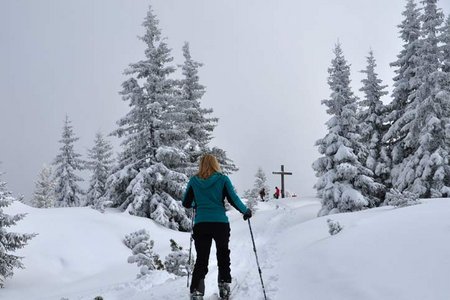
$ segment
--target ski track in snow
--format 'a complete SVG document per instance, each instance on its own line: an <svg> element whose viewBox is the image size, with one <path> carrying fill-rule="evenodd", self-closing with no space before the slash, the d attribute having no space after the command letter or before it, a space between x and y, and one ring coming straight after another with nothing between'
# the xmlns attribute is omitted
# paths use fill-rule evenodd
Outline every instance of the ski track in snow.
<svg viewBox="0 0 450 300"><path fill-rule="evenodd" d="M232 300L246 299L252 299L256 300L263 299L263 294L250 234L247 222L238 219L232 221L232 234L230 243L232 260L232 273L237 286L232 291ZM273 215L268 216L265 211L256 212L255 217L251 219L254 236L260 265L267 295L270 298L276 298L276 283L278 276L272 272L274 263L280 259L277 255L278 252L275 246L275 242L267 239L266 237L275 237L279 228L290 221L285 218L285 211L289 207L285 207ZM216 282L217 272L217 267L215 259L215 253L213 248L210 259L209 272L205 281L206 288L205 299L213 300L218 299ZM166 293L161 299L175 299L174 297L181 298L186 289L179 291L174 287L173 291L170 295L165 292L167 285L161 286L161 290L154 288L151 295L157 296ZM242 237L238 240L233 239L233 235ZM175 281L173 285L178 285Z"/></svg>
<svg viewBox="0 0 450 300"><path fill-rule="evenodd" d="M278 275L274 269L274 265L282 259L276 246L277 244L276 237L280 229L298 222L298 216L294 212L287 199L266 203L260 203L257 211L251 221L258 256L265 288L268 299L276 299ZM264 299L263 293L250 233L248 223L243 221L240 215L232 212L230 217L231 227L231 238L230 242L233 282L237 285L232 287L232 300L257 300ZM155 286L146 293L146 299L188 299L188 290L186 286L186 278L181 278L163 284L159 286ZM216 277L217 279L217 266L215 254L215 247L213 246L211 251L209 269L205 282L205 299L213 300L218 299ZM312 206L310 212L304 214L304 222L315 217L318 209L318 204L313 201L299 205L299 207ZM145 298L137 297L127 299L140 300Z"/></svg>

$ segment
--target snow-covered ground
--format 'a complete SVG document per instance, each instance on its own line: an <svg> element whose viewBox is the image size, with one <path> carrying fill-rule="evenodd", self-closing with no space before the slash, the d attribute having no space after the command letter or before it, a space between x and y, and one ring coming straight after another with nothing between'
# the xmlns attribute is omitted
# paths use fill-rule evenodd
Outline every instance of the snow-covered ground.
<svg viewBox="0 0 450 300"><path fill-rule="evenodd" d="M316 199L289 198L266 203L259 203L258 209L251 221L267 293L270 299L346 300L395 299L439 300L450 299L450 212L450 199L425 200L421 205L397 209L386 207L359 212L315 218L320 205ZM155 244L154 250L164 259L170 250L169 239L173 238L187 249L189 245L189 235L164 228L147 219L132 216L112 210L103 214L88 208L35 209L16 202L6 209L7 213L27 212L28 216L10 230L19 232L40 233L18 254L24 257L25 270L17 270L14 277L6 281L5 288L0 290L0 299L10 300L33 299L92 299L100 294L107 300L187 299L186 277L177 278L163 271L156 271L144 279L135 279L139 267L126 262L131 252L122 242L124 235L143 228L150 232ZM238 283L234 295L235 300L263 299L262 291L247 223L234 210L229 215L231 223L232 274ZM210 269L206 281L206 299L215 299L217 272L214 249L211 254ZM328 217L337 221L343 226L343 230L335 236L329 236L327 221Z"/></svg>

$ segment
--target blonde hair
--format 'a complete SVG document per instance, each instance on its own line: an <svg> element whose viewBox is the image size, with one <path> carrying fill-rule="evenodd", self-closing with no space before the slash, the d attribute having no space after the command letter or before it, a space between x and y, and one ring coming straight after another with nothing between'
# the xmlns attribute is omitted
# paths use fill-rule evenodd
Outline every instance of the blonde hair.
<svg viewBox="0 0 450 300"><path fill-rule="evenodd" d="M215 156L214 156L210 154L204 154L200 161L199 168L197 175L197 176L203 179L210 177L213 173L217 172L221 172L220 164L219 163Z"/></svg>

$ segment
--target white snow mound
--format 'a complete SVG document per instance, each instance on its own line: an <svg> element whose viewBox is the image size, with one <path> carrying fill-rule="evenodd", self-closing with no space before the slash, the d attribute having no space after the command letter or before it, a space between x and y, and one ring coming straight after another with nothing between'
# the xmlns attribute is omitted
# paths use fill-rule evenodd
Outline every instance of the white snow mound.
<svg viewBox="0 0 450 300"><path fill-rule="evenodd" d="M320 204L317 199L308 199L296 197L260 203L251 221L267 296L272 300L308 299L321 300L370 300L450 299L450 286L447 282L450 277L450 199L422 200L423 204L404 208L385 207L353 213L316 217ZM189 248L189 234L174 231L161 227L150 220L110 210L103 214L89 208L70 208L34 209L17 202L4 210L9 214L27 212L27 216L9 231L40 233L24 248L17 252L23 259L26 269L16 270L14 276L6 281L5 288L0 290L0 299L15 300L29 299L38 300L48 299L91 300L100 295L106 300L187 299L186 277L180 278L163 271L154 271L151 275L137 280L138 266L126 262L132 252L121 242L125 235L143 228L149 231L155 243L154 250L163 260L170 250L169 239L173 239L185 248ZM231 269L237 285L233 293L233 300L254 300L264 299L248 227L236 210L228 212L231 224ZM206 299L216 299L217 287L217 271L214 246L211 254L209 272L206 279ZM344 229L332 237L328 231L327 218L338 222Z"/></svg>

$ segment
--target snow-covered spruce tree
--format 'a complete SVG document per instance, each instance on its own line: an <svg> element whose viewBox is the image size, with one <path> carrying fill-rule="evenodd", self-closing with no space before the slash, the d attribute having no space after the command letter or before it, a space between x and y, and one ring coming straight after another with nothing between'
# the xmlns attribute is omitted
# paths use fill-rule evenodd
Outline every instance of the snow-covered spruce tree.
<svg viewBox="0 0 450 300"><path fill-rule="evenodd" d="M203 64L192 59L188 42L186 42L183 47L184 64L180 65L183 78L178 81L178 91L177 104L174 111L175 113L176 126L186 131L187 137L183 140L181 145L188 157L186 165L182 170L182 173L191 176L196 173L198 166L198 162L201 155L209 152L217 157L224 173L230 173L238 170L230 158L228 158L225 151L216 147L210 148L209 143L212 137L213 131L217 125L218 119L209 115L214 111L210 108L201 108L200 101L205 92L205 87L199 83L198 70Z"/></svg>
<svg viewBox="0 0 450 300"><path fill-rule="evenodd" d="M165 259L164 265L167 272L174 274L178 276L187 276L189 270L193 268L193 265L189 265L189 253L181 248L173 239L170 239L171 252ZM191 258L191 262L195 261Z"/></svg>
<svg viewBox="0 0 450 300"><path fill-rule="evenodd" d="M443 28L441 38L443 54L442 65L443 78L442 79L442 87L448 92L450 92L450 14L447 18Z"/></svg>
<svg viewBox="0 0 450 300"><path fill-rule="evenodd" d="M334 51L335 56L329 69L328 83L332 92L330 99L321 100L328 107L327 111L332 117L326 124L328 128L328 132L325 137L316 142L319 152L323 155L312 164L319 181L314 185L322 202L322 208L319 213L320 216L335 213L359 210L373 205L379 201L371 195L376 195L383 187L372 179L373 173L367 168L362 165L358 159L359 152L362 148L358 131L356 118L357 110L356 98L350 88L350 68L344 57L340 44L336 44Z"/></svg>
<svg viewBox="0 0 450 300"><path fill-rule="evenodd" d="M42 208L47 208L55 206L55 183L52 172L51 167L44 165L35 184L35 189L31 203L33 207Z"/></svg>
<svg viewBox="0 0 450 300"><path fill-rule="evenodd" d="M137 275L137 279L148 274L153 270L158 270L163 269L163 265L159 258L159 255L153 252L154 241L150 239L150 234L144 229L126 235L123 241L126 246L132 250L132 255L128 259L128 263L135 263L140 267L140 274Z"/></svg>
<svg viewBox="0 0 450 300"><path fill-rule="evenodd" d="M255 180L253 188L251 191L251 196L252 198L260 200L260 192L263 188L265 191L266 197L268 198L270 194L270 189L267 183L267 178L265 173L261 167L258 167L257 171L255 175Z"/></svg>
<svg viewBox="0 0 450 300"><path fill-rule="evenodd" d="M401 192L405 190L415 193L421 198L440 197L450 197L450 92L443 88L442 84L445 80L445 75L442 71L442 62L443 54L439 45L440 39L439 33L443 22L444 16L441 10L437 8L436 0L423 1L424 5L424 11L422 17L421 40L418 51L419 60L417 64L416 75L419 83L417 88L414 92L414 99L407 109L411 119L408 132L404 139L404 144L414 150L398 165L398 181L392 186Z"/></svg>
<svg viewBox="0 0 450 300"><path fill-rule="evenodd" d="M412 119L410 112L411 106L415 96L415 90L418 88L419 80L416 75L419 58L418 50L420 45L420 10L417 6L414 0L408 0L405 9L403 13L404 19L398 27L400 28L400 35L403 41L403 48L397 56L397 60L390 65L396 68L396 75L393 79L394 83L394 88L392 94L392 101L386 106L387 110L385 123L390 127L383 137L383 149L387 149L387 157L389 158L391 166L391 177L385 182L390 186L398 186L399 174L401 170L403 159L415 151L411 145L406 145L404 139L409 130L409 124Z"/></svg>
<svg viewBox="0 0 450 300"><path fill-rule="evenodd" d="M25 246L29 240L35 236L35 234L23 234L11 232L7 232L6 228L13 226L19 221L24 218L25 214L9 215L3 212L3 207L9 206L15 200L7 189L6 182L3 182L0 177L0 288L3 288L6 279L13 276L14 272L13 273L14 268L25 268L21 261L22 257L11 254L12 252Z"/></svg>
<svg viewBox="0 0 450 300"><path fill-rule="evenodd" d="M227 157L226 151L217 147L213 147L210 151L210 154L214 155L217 159L220 164L223 173L226 174L230 174L230 173L238 171L238 168L231 159Z"/></svg>
<svg viewBox="0 0 450 300"><path fill-rule="evenodd" d="M125 74L131 77L122 84L123 89L121 93L124 101L129 101L130 110L127 115L118 121L118 128L113 134L122 139L123 150L119 157L118 164L114 169L112 175L108 178L106 197L113 201L113 205L125 209L131 214L148 217L167 227L184 231L188 231L191 225L180 200L188 179L186 175L178 171L179 167L185 163L188 157L184 150L179 147L181 141L185 139L186 135L182 128L178 128L172 118L175 105L177 100L174 80L168 77L176 70L169 63L173 60L168 47L158 27L159 22L150 8L143 24L145 28L145 34L141 39L146 43L145 59L131 65L125 70Z"/></svg>
<svg viewBox="0 0 450 300"><path fill-rule="evenodd" d="M112 155L112 146L103 136L99 131L95 136L94 146L88 150L88 159L86 162L86 166L92 173L86 197L86 204L98 210L103 211L105 207L112 204L109 200L104 197L106 190L106 182L111 170L111 166L113 162Z"/></svg>
<svg viewBox="0 0 450 300"><path fill-rule="evenodd" d="M443 28L441 38L443 53L443 57L442 70L444 74L444 79L442 84L444 88L448 91L450 91L450 14L447 18Z"/></svg>
<svg viewBox="0 0 450 300"><path fill-rule="evenodd" d="M375 71L376 63L372 49L367 58L367 68L361 72L367 75L362 81L363 87L359 90L364 93L364 98L359 103L361 109L359 115L361 142L364 146L364 151L361 155L364 165L373 172L375 181L383 185L383 189L377 191L381 193L373 195L375 199L379 199L380 202L374 204L378 206L382 201L384 197L384 183L390 174L390 165L386 151L386 147L383 147L381 140L387 129L386 123L384 125L385 107L380 99L389 92L383 90L388 86L382 85L382 80L378 78L378 74Z"/></svg>
<svg viewBox="0 0 450 300"><path fill-rule="evenodd" d="M56 198L55 205L59 207L66 207L81 206L82 202L81 196L85 193L84 192L77 183L84 180L74 172L83 170L84 162L80 159L81 155L75 152L74 147L74 142L80 138L75 137L71 123L67 115L66 116L63 129L62 138L59 142L61 143L60 152L57 156L53 164L55 167L55 196Z"/></svg>
<svg viewBox="0 0 450 300"><path fill-rule="evenodd" d="M218 118L212 118L207 116L214 111L211 109L205 109L200 106L200 100L205 92L205 87L199 83L198 68L204 65L192 59L190 52L189 43L185 42L183 48L184 64L180 65L183 77L178 83L178 101L175 112L176 114L177 125L186 131L187 137L180 146L185 150L188 157L185 168L182 172L189 176L194 175L198 168L198 161L201 155L209 151L209 143L212 137L212 133L217 124Z"/></svg>

